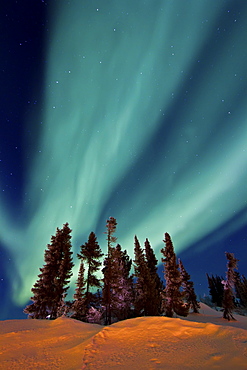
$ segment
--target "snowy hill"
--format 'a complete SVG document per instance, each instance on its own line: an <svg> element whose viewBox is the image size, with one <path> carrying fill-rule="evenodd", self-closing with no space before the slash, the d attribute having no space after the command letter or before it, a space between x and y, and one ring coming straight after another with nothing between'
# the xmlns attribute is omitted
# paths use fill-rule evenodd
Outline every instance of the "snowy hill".
<svg viewBox="0 0 247 370"><path fill-rule="evenodd" d="M107 327L92 324L88 324L64 317L59 318L55 321L35 320L12 320L0 322L0 369L22 369L26 370L33 369L103 369L133 369L202 369L247 370L247 317L235 315L237 322L228 322L221 318L222 313L216 311L201 303L201 314L191 314L186 318L148 317L143 317L122 321Z"/></svg>

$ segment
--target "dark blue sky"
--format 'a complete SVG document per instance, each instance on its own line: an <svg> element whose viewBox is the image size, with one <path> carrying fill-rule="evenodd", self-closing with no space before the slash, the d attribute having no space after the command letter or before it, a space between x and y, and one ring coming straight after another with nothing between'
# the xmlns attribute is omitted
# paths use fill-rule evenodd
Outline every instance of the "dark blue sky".
<svg viewBox="0 0 247 370"><path fill-rule="evenodd" d="M26 317L21 313L30 295L30 290L42 265L44 250L56 228L68 221L73 231L73 245L75 253L92 230L96 232L102 249L106 247L104 234L105 220L110 216L116 217L118 224L118 242L133 255L133 238L136 233L142 244L148 236L159 260L164 232L170 233L177 253L194 281L198 294L208 293L206 273L224 275L226 267L225 251L233 252L239 260L239 272L246 274L247 175L246 80L247 4L242 1L212 1L210 6L203 1L193 0L183 3L178 0L124 2L100 1L52 1L10 1L5 0L1 10L1 93L0 106L1 122L0 155L0 294L3 300L0 319Z"/></svg>

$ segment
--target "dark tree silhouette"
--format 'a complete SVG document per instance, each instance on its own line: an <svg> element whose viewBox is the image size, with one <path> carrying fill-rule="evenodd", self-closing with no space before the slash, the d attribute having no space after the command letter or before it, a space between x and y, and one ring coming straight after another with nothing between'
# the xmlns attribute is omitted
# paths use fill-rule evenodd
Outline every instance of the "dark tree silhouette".
<svg viewBox="0 0 247 370"><path fill-rule="evenodd" d="M207 273L207 277L209 286L209 293L211 296L212 303L219 307L222 307L222 303L224 291L224 287L222 283L223 279L224 278L217 275L215 277L214 275L210 276Z"/></svg>
<svg viewBox="0 0 247 370"><path fill-rule="evenodd" d="M147 289L147 305L149 306L147 312L148 310L149 315L157 316L161 313L161 309L162 299L161 293L164 288L163 282L161 280L158 274L158 269L157 267L158 261L155 256L155 254L152 248L148 239L146 237L145 244L145 254L148 270L149 268L150 277L149 282L150 280L150 285Z"/></svg>
<svg viewBox="0 0 247 370"><path fill-rule="evenodd" d="M81 299L85 298L86 283L85 278L85 269L83 261L81 260L79 269L78 276L76 284L76 288L74 296L74 299Z"/></svg>
<svg viewBox="0 0 247 370"><path fill-rule="evenodd" d="M200 306L195 293L194 289L194 285L192 281L190 281L190 276L185 269L181 260L180 258L179 260L179 266L182 283L182 288L185 294L185 297L184 297L187 303L189 308L192 308L194 313L199 313Z"/></svg>
<svg viewBox="0 0 247 370"><path fill-rule="evenodd" d="M169 234L165 232L165 238L164 242L166 247L161 249L161 251L165 258L161 258L164 265L164 274L166 285L163 295L164 298L163 303L163 308L165 315L169 317L173 317L174 312L181 316L188 316L188 306L184 304L183 299L184 295L180 292L181 282L182 284L180 273L178 269L178 265L176 261L176 255L174 251L174 247Z"/></svg>
<svg viewBox="0 0 247 370"><path fill-rule="evenodd" d="M234 271L234 277L236 294L236 298L238 298L240 302L240 305L244 307L247 307L247 280L244 275L240 276L240 274L236 271Z"/></svg>
<svg viewBox="0 0 247 370"><path fill-rule="evenodd" d="M68 288L69 281L72 274L72 269L73 265L71 247L71 230L68 225L68 223L64 224L62 229L57 228L56 235L51 237L51 244L48 244L44 258L45 262L44 266L40 268L41 274L38 275L38 279L33 288L32 287L33 297L30 299L34 302L27 306L24 310L31 318L44 319L48 316L52 319L57 318L63 304Z"/></svg>
<svg viewBox="0 0 247 370"><path fill-rule="evenodd" d="M91 295L90 288L101 288L101 280L97 276L97 272L99 271L101 264L100 259L103 255L99 245L98 244L96 236L94 232L91 232L88 238L88 241L80 247L80 252L76 256L87 264L87 272L85 281L86 285L85 292L85 296L86 306L90 307L90 299Z"/></svg>
<svg viewBox="0 0 247 370"><path fill-rule="evenodd" d="M87 311L86 296L85 298L86 283L84 275L85 273L85 269L83 261L81 260L76 284L76 288L74 296L74 301L72 305L73 314L72 317L78 320L85 320L86 315Z"/></svg>
<svg viewBox="0 0 247 370"><path fill-rule="evenodd" d="M110 325L111 323L112 316L111 307L111 284L112 278L111 280L112 268L112 264L111 257L107 255L105 258L104 262L104 266L102 270L103 274L103 280L102 299L102 303L104 308L105 320L105 325Z"/></svg>
<svg viewBox="0 0 247 370"><path fill-rule="evenodd" d="M107 231L104 233L107 234L107 243L108 253L108 257L110 257L111 248L113 243L116 243L117 239L113 234L115 233L117 224L116 220L114 217L110 217L107 221L106 225Z"/></svg>
<svg viewBox="0 0 247 370"><path fill-rule="evenodd" d="M238 260L235 258L233 253L230 253L226 252L226 257L228 261L227 265L226 280L222 281L222 282L224 286L223 305L224 310L223 313L223 318L227 319L228 321L232 320L236 320L235 319L232 314L235 305L234 304L234 283L235 285L234 269L237 269L237 264Z"/></svg>
<svg viewBox="0 0 247 370"><path fill-rule="evenodd" d="M133 277L129 276L132 261L130 259L126 251L122 251L121 246L118 244L115 248L111 247L111 257L110 262L107 257L108 266L104 271L104 277L107 282L107 288L111 287L105 293L109 291L111 299L107 300L109 304L108 309L108 318L107 316L108 323L111 322L112 315L119 320L126 319L130 317L131 308L131 304L133 299L133 283L132 278ZM103 287L103 304L105 298L104 289ZM111 270L109 275L109 269Z"/></svg>
<svg viewBox="0 0 247 370"><path fill-rule="evenodd" d="M135 257L133 261L134 269L135 285L134 290L135 294L134 295L134 300L135 316L147 315L146 299L147 285L148 280L150 279L149 272L145 258L144 252L140 245L138 238L135 235L134 240L134 255Z"/></svg>
<svg viewBox="0 0 247 370"><path fill-rule="evenodd" d="M240 298L242 302L244 307L247 307L247 280L245 276L243 275L242 274L241 281L241 296Z"/></svg>
<svg viewBox="0 0 247 370"><path fill-rule="evenodd" d="M112 305L111 300L112 299L111 294L112 271L112 252L113 248L112 244L116 242L117 238L113 235L115 232L117 223L115 218L114 217L110 217L107 221L106 225L107 231L104 233L107 234L107 250L108 248L107 256L104 261L104 267L102 271L104 276L103 279L103 297L102 302L105 308L105 325L109 325L111 324L112 314L111 309Z"/></svg>
<svg viewBox="0 0 247 370"><path fill-rule="evenodd" d="M151 316L158 315L160 307L161 302L160 293L160 282L157 273L156 265L157 261L154 254L149 242L146 240L145 246L147 255L149 260L148 261L146 257L144 251L141 247L138 239L135 235L134 242L135 246L134 251L135 258L133 262L134 266L134 275L135 279L134 294L134 306L135 310L134 315L137 316L143 315L147 316Z"/></svg>

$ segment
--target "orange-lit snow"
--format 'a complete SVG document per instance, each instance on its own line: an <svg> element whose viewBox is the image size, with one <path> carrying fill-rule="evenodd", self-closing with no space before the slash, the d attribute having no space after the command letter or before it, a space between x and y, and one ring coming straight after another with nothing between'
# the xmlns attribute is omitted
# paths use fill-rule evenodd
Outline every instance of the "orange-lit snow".
<svg viewBox="0 0 247 370"><path fill-rule="evenodd" d="M61 317L54 321L38 320L12 320L0 322L0 369L8 370L20 369L24 370L37 369L96 369L129 369L133 370L142 369L202 369L247 370L247 317L235 315L237 322L229 322L221 318L222 314L201 303L201 314L190 314L187 318L143 317L122 321L107 327L83 323L69 318Z"/></svg>

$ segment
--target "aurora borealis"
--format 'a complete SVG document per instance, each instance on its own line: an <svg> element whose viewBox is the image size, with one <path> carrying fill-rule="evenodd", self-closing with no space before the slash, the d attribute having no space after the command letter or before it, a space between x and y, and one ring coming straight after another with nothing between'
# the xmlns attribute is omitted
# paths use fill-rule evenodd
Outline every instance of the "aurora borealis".
<svg viewBox="0 0 247 370"><path fill-rule="evenodd" d="M95 231L102 249L105 250L104 221L111 215L118 221L117 235L119 243L132 254L135 233L142 243L147 236L158 254L165 231L170 233L177 251L184 252L193 245L202 243L205 248L224 237L243 228L247 223L246 201L247 163L247 144L246 51L247 33L246 29L247 5L244 1L164 0L86 1L69 1L59 0L38 5L45 8L47 24L43 28L42 61L30 73L28 83L31 87L26 98L35 107L22 116L12 129L22 133L18 138L19 145L14 144L6 150L4 143L13 134L5 117L1 138L0 209L2 256L6 250L16 270L14 279L11 270L6 267L4 279L11 282L13 301L18 305L25 305L30 296L30 290L43 262L43 252L56 228L68 221L72 229L74 252L84 243L91 230ZM246 248L246 239L241 235L242 248ZM21 147L20 155L16 158L16 147ZM18 117L18 107L11 107ZM11 63L19 63L12 55ZM29 34L32 39L33 31L30 27ZM27 84L21 78L19 84ZM7 186L11 180L15 185Z"/></svg>

